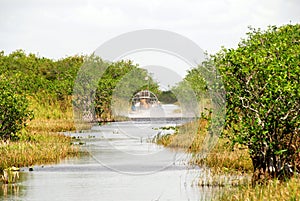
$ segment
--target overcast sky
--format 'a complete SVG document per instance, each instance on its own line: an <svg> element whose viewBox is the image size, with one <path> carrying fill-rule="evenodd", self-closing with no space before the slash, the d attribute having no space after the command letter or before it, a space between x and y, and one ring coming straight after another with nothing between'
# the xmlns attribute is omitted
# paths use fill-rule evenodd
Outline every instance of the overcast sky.
<svg viewBox="0 0 300 201"><path fill-rule="evenodd" d="M204 50L213 53L219 50L222 45L228 48L235 47L248 30L247 26L266 28L267 25L281 25L289 23L298 23L300 18L300 0L294 0L172 0L0 0L0 49L8 53L17 49L23 49L27 53L37 53L41 56L53 58L60 58L77 54L90 54L105 41L123 33L140 29L162 29L172 31L187 37L194 41Z"/></svg>

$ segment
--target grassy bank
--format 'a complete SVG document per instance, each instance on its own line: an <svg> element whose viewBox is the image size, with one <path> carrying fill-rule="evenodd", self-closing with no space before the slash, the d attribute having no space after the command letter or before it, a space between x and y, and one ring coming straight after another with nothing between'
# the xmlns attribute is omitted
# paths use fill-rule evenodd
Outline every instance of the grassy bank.
<svg viewBox="0 0 300 201"><path fill-rule="evenodd" d="M27 128L18 133L19 139L18 141L0 141L0 170L3 169L14 166L19 167L26 167L39 164L57 163L61 159L78 155L80 150L77 146L71 144L71 138L59 133L59 132L76 130L74 126L72 108L70 107L71 99L64 103L69 106L62 110L61 105L54 101L50 102L45 100L39 101L30 97L30 108L33 112L35 117L32 121L28 122Z"/></svg>
<svg viewBox="0 0 300 201"><path fill-rule="evenodd" d="M0 153L1 157L0 164L0 169L3 169L14 166L17 167L26 167L39 164L57 163L60 159L71 156L74 156L78 154L78 147L72 146L70 144L71 139L63 135L44 131L36 133L32 132L23 135L20 140L16 142L0 142Z"/></svg>
<svg viewBox="0 0 300 201"><path fill-rule="evenodd" d="M59 132L76 130L73 121L72 96L74 84L79 70L87 57L77 55L56 60L46 58L33 54L27 54L22 50L17 50L9 54L0 51L0 86L1 90L0 103L0 152L1 156L0 161L0 169L6 168L12 166L29 166L35 164L42 164L56 162L62 158L78 154L78 149L71 144L71 138L58 134ZM28 123L25 129L25 123Z"/></svg>
<svg viewBox="0 0 300 201"><path fill-rule="evenodd" d="M161 135L155 138L156 143L172 149L181 149L192 154L194 156L191 161L191 164L200 166L204 170L210 170L202 174L199 179L199 186L222 186L226 189L220 194L214 196L214 200L231 201L243 200L256 201L256 200L263 201L267 200L290 201L300 200L299 196L300 188L300 177L295 177L290 180L281 183L275 180L265 185L252 186L250 181L253 169L252 164L248 150L246 147L238 146L232 147L227 139L220 138L212 150L211 149L205 158L201 157L205 147L204 139L207 133L207 120L201 118L198 122L192 122L184 125L178 128L176 133L171 135Z"/></svg>
<svg viewBox="0 0 300 201"><path fill-rule="evenodd" d="M236 188L232 188L227 190L218 198L215 200L228 201L237 201L241 200L258 201L267 201L271 200L282 201L296 201L300 200L299 192L300 192L300 177L295 177L285 182L279 182L278 180L274 180L270 182L266 185L260 185L253 187L249 185L240 186Z"/></svg>
<svg viewBox="0 0 300 201"><path fill-rule="evenodd" d="M228 173L239 174L250 173L253 167L251 161L247 148L238 146L232 147L227 139L222 139L224 138L217 139L216 145L214 146L212 150L206 151L207 145L205 142L207 134L207 128L208 124L206 119L199 119L198 122L191 122L179 127L177 132L172 135L164 135L158 136L155 140L157 144L163 145L169 148L181 149L188 152L193 154L192 164L196 164L200 166L206 166L210 167L213 173ZM202 157L204 152L209 155L204 158Z"/></svg>

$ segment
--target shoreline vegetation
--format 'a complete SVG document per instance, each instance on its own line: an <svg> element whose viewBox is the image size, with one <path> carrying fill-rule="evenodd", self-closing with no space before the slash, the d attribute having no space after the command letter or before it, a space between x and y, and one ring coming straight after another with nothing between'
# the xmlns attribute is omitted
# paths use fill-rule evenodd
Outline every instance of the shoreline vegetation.
<svg viewBox="0 0 300 201"><path fill-rule="evenodd" d="M251 174L253 168L250 156L247 148L242 146L236 146L232 147L229 140L221 137L216 139L215 146L210 150L204 150L205 147L203 147L205 138L209 132L207 132L208 126L208 119L201 118L195 121L187 123L177 128L176 132L174 134L160 135L156 136L153 141L158 144L166 147L172 149L179 149L191 154L192 158L190 162L191 165L197 165L200 167L208 167L213 174L226 174L247 175Z"/></svg>
<svg viewBox="0 0 300 201"><path fill-rule="evenodd" d="M299 200L300 184L299 172L300 168L299 102L299 69L300 25L287 25L279 28L272 26L265 31L250 29L247 40L242 40L237 49L224 49L196 68L188 72L184 80L189 82L199 102L207 95L208 87L201 70L203 66L209 69L213 66L218 66L226 92L226 121L222 135L215 138L206 145L210 119L204 115L195 122L191 122L175 128L175 134L157 135L152 141L171 149L180 149L189 153L193 156L189 164L198 166L204 170L204 176L199 177L199 186L212 187L230 187L214 198L219 200ZM101 58L78 56L64 58L56 61L31 54L26 54L21 49L7 55L0 51L0 156L0 170L15 167L23 167L41 164L56 163L62 158L78 156L82 153L79 146L73 144L70 137L60 134L65 131L73 131L77 129L73 121L73 105L85 112L78 114L93 121L105 122L119 120L113 116L111 106L113 90L118 88L118 101L126 103L127 99L122 94L136 94L131 84L128 73L133 73L133 82L143 86L138 90L148 89L170 101L176 102L175 94L180 95L189 102L189 98L180 93L185 90L186 84L182 82L175 86L171 93L161 93L157 84L150 78L147 85L143 85L148 72L129 61L122 61L114 63L105 63ZM95 66L106 69L99 82L89 83L98 72ZM92 61L92 66L87 66L87 73L76 75L85 61ZM77 98L73 93L75 79L81 83L76 87ZM89 110L92 104L96 105L95 114ZM92 93L88 98L84 99L85 90ZM218 83L212 87L219 91ZM210 107L210 101L205 100L208 108ZM215 143L212 149L208 148Z"/></svg>
<svg viewBox="0 0 300 201"><path fill-rule="evenodd" d="M291 200L295 201L299 200L300 185L300 177L297 175L286 181L280 181L276 179L272 180L264 185L264 184L253 186L251 180L253 169L249 151L246 147L236 145L232 148L230 141L221 137L218 140L215 146L209 152L207 156L203 158L201 153L204 139L207 134L207 129L208 123L207 119L200 118L199 120L185 124L177 128L174 134L158 135L154 137L153 142L170 149L179 149L191 154L192 157L189 164L199 166L203 172L200 176L198 182L198 187L226 188L226 190L213 192L213 200L229 201L230 200L271 200L286 201ZM162 128L166 130L171 128Z"/></svg>
<svg viewBox="0 0 300 201"><path fill-rule="evenodd" d="M34 165L42 165L60 162L62 158L79 156L82 153L79 147L71 143L71 138L61 133L65 131L74 131L75 127L73 121L73 112L71 98L72 88L76 73L82 63L83 58L78 56L64 58L56 61L45 58L40 58L33 54L26 54L21 50L17 50L9 55L6 55L0 51L0 85L1 89L0 102L1 113L0 126L0 174L6 169L13 167L30 167ZM19 105L25 105L27 114L24 115L20 109ZM18 129L13 131L9 128L14 126L14 123L19 125ZM11 97L15 98L14 102ZM16 120L19 115L20 118Z"/></svg>
<svg viewBox="0 0 300 201"><path fill-rule="evenodd" d="M194 70L189 72L185 78L196 92L199 88L199 97L206 92L203 87L195 77L201 77L201 67L208 69L212 66L217 66L219 71L216 75L221 77L226 91L226 118L223 130L215 146L207 154L208 141L204 141L209 129L209 119L205 115L199 121L186 124L177 128L175 134L158 135L153 141L171 149L176 148L182 149L192 155L191 165L198 165L202 168L208 167L209 171L199 178L199 186L221 187L228 186L223 192L215 196L214 200L300 200L299 194L300 190L300 132L299 128L300 118L300 104L299 100L300 88L299 78L300 72L299 57L300 43L299 32L300 24L286 25L281 27L271 26L265 31L251 28L247 34L248 38L241 41L236 49L223 49L215 55L211 55L210 59ZM217 82L214 89L221 89ZM207 155L203 157L202 150ZM226 174L227 180L222 176Z"/></svg>
<svg viewBox="0 0 300 201"><path fill-rule="evenodd" d="M4 140L0 141L0 153L1 157L0 162L0 169L1 173L5 169L12 167L30 167L34 165L43 165L47 164L58 163L61 159L69 157L75 157L80 155L81 151L79 147L70 143L72 142L72 138L61 133L65 131L75 131L75 128L72 117L72 112L70 111L63 113L53 106L49 106L47 109L35 103L35 109L31 105L30 107L34 112L38 118L36 118L30 121L25 129L23 129L17 134L19 139L17 141L13 140Z"/></svg>

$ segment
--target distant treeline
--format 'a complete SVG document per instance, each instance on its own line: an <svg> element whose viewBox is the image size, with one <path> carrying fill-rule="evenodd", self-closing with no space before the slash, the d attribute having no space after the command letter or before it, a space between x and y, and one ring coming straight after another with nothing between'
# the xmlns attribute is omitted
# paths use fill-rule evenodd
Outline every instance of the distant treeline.
<svg viewBox="0 0 300 201"><path fill-rule="evenodd" d="M146 70L138 68L138 65L133 65L131 61L121 61L112 63L104 61L100 58L94 55L88 56L72 56L56 60L40 57L34 54L27 54L22 50L18 50L6 55L2 50L0 53L0 86L1 90L0 99L0 136L4 136L8 137L12 134L15 133L24 126L28 119L44 119L71 118L72 108L72 96L75 82L78 78L77 74L82 66L91 64L105 67L103 74L99 75L99 79L97 80L93 103L95 106L95 113L93 118L103 121L109 121L113 120L112 111L112 99L114 88L119 87L122 92L117 99L127 98L127 104L130 99L138 90L147 89L159 94L158 86L150 77L146 83L145 79L148 75ZM8 129L16 122L18 129L12 130ZM94 71L86 72L85 78ZM14 110L15 115L12 114ZM69 117L66 117L68 113Z"/></svg>
<svg viewBox="0 0 300 201"><path fill-rule="evenodd" d="M28 54L27 56L23 50L18 50L10 54L5 55L3 51L0 54L0 74L5 77L9 78L19 92L24 92L29 95L36 96L40 94L46 94L51 96L51 98L63 99L64 97L72 94L74 80L76 76L78 70L84 62L84 56L76 56L68 57L61 59L57 60L53 60L43 57L39 57L34 54Z"/></svg>

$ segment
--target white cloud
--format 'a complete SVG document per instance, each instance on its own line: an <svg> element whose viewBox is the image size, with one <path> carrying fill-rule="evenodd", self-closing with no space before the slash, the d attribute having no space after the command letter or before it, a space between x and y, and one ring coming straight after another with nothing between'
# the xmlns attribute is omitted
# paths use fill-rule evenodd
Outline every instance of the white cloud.
<svg viewBox="0 0 300 201"><path fill-rule="evenodd" d="M268 0L264 1L254 0L249 1L243 0L213 0L209 1L199 0L128 0L124 1L120 0L101 1L97 0L42 0L11 0L0 2L0 48L8 52L21 48L28 52L38 52L44 56L57 58L78 53L88 54L95 50L99 45L109 39L122 33L139 29L150 28L164 29L177 32L195 41L205 50L216 52L222 44L229 48L235 46L246 33L248 25L264 28L268 25L278 25L287 24L290 20L294 23L299 21L299 4L297 0Z"/></svg>

